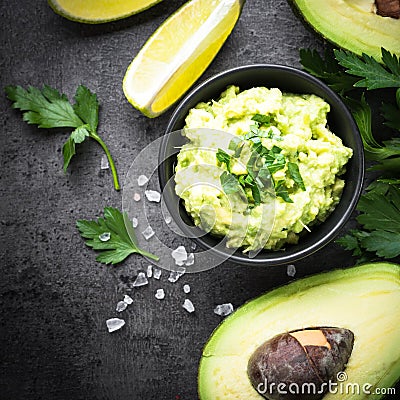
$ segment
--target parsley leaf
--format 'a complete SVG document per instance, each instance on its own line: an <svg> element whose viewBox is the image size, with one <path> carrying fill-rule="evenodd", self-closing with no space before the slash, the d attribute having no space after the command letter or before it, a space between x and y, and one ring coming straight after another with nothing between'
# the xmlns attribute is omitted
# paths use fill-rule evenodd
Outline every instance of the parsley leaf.
<svg viewBox="0 0 400 400"><path fill-rule="evenodd" d="M293 201L290 197L287 188L286 188L284 180L279 180L279 181L275 183L275 195L281 197L284 201L289 203L293 203Z"/></svg>
<svg viewBox="0 0 400 400"><path fill-rule="evenodd" d="M138 247L138 246L133 226L126 213L121 213L117 208L107 207L104 210L104 218L98 218L97 221L93 220L78 220L76 224L81 236L86 239L85 244L95 250L102 251L95 260L106 264L116 264L121 262L131 254L136 253L140 254L153 260L158 261L158 257ZM111 234L109 240L103 241L100 238L102 234L107 234Z"/></svg>
<svg viewBox="0 0 400 400"><path fill-rule="evenodd" d="M251 187L252 196L253 196L254 203L256 206L261 204L261 197L260 190L258 186L259 185L253 184Z"/></svg>
<svg viewBox="0 0 400 400"><path fill-rule="evenodd" d="M300 61L304 69L311 74L323 80L334 90L339 93L344 93L348 91L354 90L354 85L358 79L345 73L337 62L332 53L326 50L324 60L316 50L300 49Z"/></svg>
<svg viewBox="0 0 400 400"><path fill-rule="evenodd" d="M82 85L80 85L77 89L75 96L75 100L76 102L73 107L76 114L84 121L90 126L91 130L96 131L98 124L98 117L99 105L96 94L91 93L89 89Z"/></svg>
<svg viewBox="0 0 400 400"><path fill-rule="evenodd" d="M219 148L216 154L216 156L217 160L222 164L226 164L228 171L230 171L230 168L231 156L223 150Z"/></svg>
<svg viewBox="0 0 400 400"><path fill-rule="evenodd" d="M348 74L364 78L354 84L355 87L364 87L369 90L381 88L396 87L400 87L400 62L397 56L382 48L382 61L384 65L381 64L372 57L364 53L363 53L361 58L349 51L341 50L334 50L335 56L341 66L345 67Z"/></svg>
<svg viewBox="0 0 400 400"><path fill-rule="evenodd" d="M288 165L288 171L290 176L294 181L297 185L298 187L304 191L306 190L303 179L302 178L300 173L299 168L297 164L292 162L288 162L287 167Z"/></svg>
<svg viewBox="0 0 400 400"><path fill-rule="evenodd" d="M385 195L382 194L373 190L367 193L360 198L357 208L361 213L357 219L367 230L372 230L376 229L400 233L400 190L394 186L388 186Z"/></svg>
<svg viewBox="0 0 400 400"><path fill-rule="evenodd" d="M226 194L232 194L241 191L241 187L237 178L233 175L226 171L222 171L224 172L220 175L220 181L223 189Z"/></svg>
<svg viewBox="0 0 400 400"><path fill-rule="evenodd" d="M396 92L396 98L397 108L395 105L384 103L382 105L382 114L385 120L384 124L391 128L396 129L400 131L400 87Z"/></svg>
<svg viewBox="0 0 400 400"><path fill-rule="evenodd" d="M361 196L357 209L360 213L356 220L362 225L363 230L351 230L348 234L337 240L337 243L344 247L345 249L353 251L353 255L358 256L362 255L364 251L376 254L377 256L385 258L393 258L400 255L400 188L395 186L397 180L393 180L393 183L377 182L369 186L369 192Z"/></svg>
<svg viewBox="0 0 400 400"><path fill-rule="evenodd" d="M88 137L92 138L100 144L107 156L112 173L114 184L116 191L120 189L117 173L114 162L106 145L97 133L99 104L98 103L96 94L91 93L89 89L82 85L78 87L75 96L75 104L71 104L65 94L60 94L57 90L46 85L41 89L30 86L27 90L19 86L7 86L5 89L7 96L12 102L12 108L23 110L23 120L30 124L38 125L39 128L75 128L63 146L64 170L65 171L75 153L75 145L81 143Z"/></svg>
<svg viewBox="0 0 400 400"><path fill-rule="evenodd" d="M400 163L400 142L396 139L384 142L382 146L377 142L372 133L371 122L371 110L363 94L360 101L349 98L344 99L347 105L350 109L360 131L366 155L369 159L382 162L377 166L373 169L385 170L390 169L394 161L396 164Z"/></svg>
<svg viewBox="0 0 400 400"><path fill-rule="evenodd" d="M272 115L268 115L260 114L257 113L251 118L252 120L257 122L260 124L271 124L273 120L273 116Z"/></svg>
<svg viewBox="0 0 400 400"><path fill-rule="evenodd" d="M74 130L71 134L69 138L64 144L62 149L64 161L64 172L66 171L71 159L75 153L75 145L83 142L90 134L88 130L90 127L87 125L82 125Z"/></svg>
<svg viewBox="0 0 400 400"><path fill-rule="evenodd" d="M7 86L5 89L7 96L13 102L12 107L24 111L23 120L30 124L38 125L39 128L46 128L69 127L76 128L83 124L82 120L78 116L64 94L61 94L56 90L46 85L41 90L31 86L26 90L19 86Z"/></svg>

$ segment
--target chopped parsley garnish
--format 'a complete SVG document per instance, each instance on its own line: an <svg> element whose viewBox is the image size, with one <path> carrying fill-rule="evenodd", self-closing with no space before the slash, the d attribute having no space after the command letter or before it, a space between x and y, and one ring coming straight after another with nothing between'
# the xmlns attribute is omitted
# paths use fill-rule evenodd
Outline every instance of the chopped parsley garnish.
<svg viewBox="0 0 400 400"><path fill-rule="evenodd" d="M275 196L281 197L285 202L292 203L293 201L290 197L289 190L282 179L275 182L272 175L278 171L286 168L288 176L294 181L298 188L305 191L306 189L297 164L287 160L280 147L274 145L269 149L262 144L261 138L270 137L272 130L267 131L259 129L259 124L269 124L273 119L273 117L260 114L256 114L252 119L256 122L256 125L252 125L249 132L241 137L236 137L231 140L228 149L234 153L231 155L219 148L216 154L217 159L221 165L225 164L227 169L220 175L220 181L223 189L226 194L231 194L239 192L243 194L247 193L251 193L249 200L257 206L262 202L263 197L267 195L271 196L275 190ZM247 174L243 174L238 176L232 173L232 165L240 156L244 146L250 146L251 153L246 166Z"/></svg>
<svg viewBox="0 0 400 400"><path fill-rule="evenodd" d="M252 120L257 122L260 124L271 124L273 121L273 117L272 115L256 114L252 117Z"/></svg>
<svg viewBox="0 0 400 400"><path fill-rule="evenodd" d="M230 170L231 156L223 150L219 148L216 154L216 157L218 161L222 164L225 164L229 172Z"/></svg>
<svg viewBox="0 0 400 400"><path fill-rule="evenodd" d="M232 174L226 171L225 171L221 174L220 179L220 181L224 191L227 194L231 194L239 192L241 190L241 186L237 178Z"/></svg>
<svg viewBox="0 0 400 400"><path fill-rule="evenodd" d="M292 162L288 162L287 167L288 165L288 171L290 176L293 180L298 186L298 187L304 191L306 190L303 180L300 173L299 168L297 164Z"/></svg>

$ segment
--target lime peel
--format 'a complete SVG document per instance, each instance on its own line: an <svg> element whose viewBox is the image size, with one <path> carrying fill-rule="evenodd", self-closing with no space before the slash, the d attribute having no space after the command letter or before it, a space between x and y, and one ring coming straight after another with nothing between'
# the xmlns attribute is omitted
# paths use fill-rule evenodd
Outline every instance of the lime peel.
<svg viewBox="0 0 400 400"><path fill-rule="evenodd" d="M82 23L91 24L97 24L109 22L129 17L145 10L153 6L162 1L163 0L117 0L113 1L103 0L87 0L83 1L79 0L48 0L48 3L54 12L70 20Z"/></svg>

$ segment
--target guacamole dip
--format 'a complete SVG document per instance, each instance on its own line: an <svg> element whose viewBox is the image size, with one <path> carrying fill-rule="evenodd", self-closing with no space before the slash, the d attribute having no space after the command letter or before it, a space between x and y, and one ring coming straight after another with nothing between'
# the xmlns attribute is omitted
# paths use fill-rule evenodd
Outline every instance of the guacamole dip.
<svg viewBox="0 0 400 400"><path fill-rule="evenodd" d="M284 248L286 244L296 244L303 230L311 230L314 224L324 221L338 203L345 183L340 177L345 171L345 166L352 154L352 150L344 146L340 138L330 131L327 125L327 114L331 106L318 96L283 93L277 88L258 87L242 91L237 86L230 86L221 95L219 100L199 104L189 111L183 133L189 139L178 154L175 178L176 192L184 201L185 208L192 217L195 224L214 235L226 238L226 246L231 247L242 247L244 252L265 249L276 250Z"/></svg>

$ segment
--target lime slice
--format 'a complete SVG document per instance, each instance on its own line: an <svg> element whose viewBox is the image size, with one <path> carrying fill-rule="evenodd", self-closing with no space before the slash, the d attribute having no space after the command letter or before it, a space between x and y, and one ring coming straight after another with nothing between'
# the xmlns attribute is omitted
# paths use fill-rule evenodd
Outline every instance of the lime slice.
<svg viewBox="0 0 400 400"><path fill-rule="evenodd" d="M162 24L149 39L131 63L126 72L123 82L123 89L126 97L130 103L148 117L156 117L165 111L184 94L201 75L216 55L234 27L240 15L245 0L192 0L185 4Z"/></svg>
<svg viewBox="0 0 400 400"><path fill-rule="evenodd" d="M120 19L127 17L142 11L161 1L162 0L116 0L112 1L108 0L48 0L48 3L55 12L68 19L79 22L91 24L103 23Z"/></svg>

